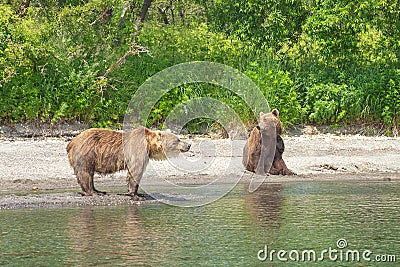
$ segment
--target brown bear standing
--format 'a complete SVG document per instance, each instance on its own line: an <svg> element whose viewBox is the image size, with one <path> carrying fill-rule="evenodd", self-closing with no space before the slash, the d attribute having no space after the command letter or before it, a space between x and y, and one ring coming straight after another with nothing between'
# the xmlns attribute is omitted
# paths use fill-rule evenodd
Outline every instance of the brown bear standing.
<svg viewBox="0 0 400 267"><path fill-rule="evenodd" d="M182 141L175 135L171 133L162 131L152 131L144 127L139 127L131 131L125 133L104 129L89 129L74 138L67 146L67 150L69 161L77 177L78 182L82 189L82 195L86 196L90 196L94 194L101 195L106 193L95 189L93 179L94 173L107 174L116 172L121 170L128 169L128 191L131 196L136 197L140 181L148 163L149 159L160 160L164 160L169 156L175 156L190 149L190 144Z"/></svg>
<svg viewBox="0 0 400 267"><path fill-rule="evenodd" d="M288 169L282 157L284 150L284 143L281 137L282 129L281 123L279 119L279 111L275 108L272 112L265 114L261 111L260 116L260 122L258 126L253 129L247 141L243 151L243 164L247 170L255 173L259 175L265 175L268 173L278 175L278 174L285 175L295 175L295 173Z"/></svg>

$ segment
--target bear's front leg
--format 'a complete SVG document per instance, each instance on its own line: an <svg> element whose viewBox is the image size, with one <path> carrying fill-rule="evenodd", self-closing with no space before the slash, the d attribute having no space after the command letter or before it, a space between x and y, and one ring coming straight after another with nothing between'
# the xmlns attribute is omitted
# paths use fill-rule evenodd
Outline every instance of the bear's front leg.
<svg viewBox="0 0 400 267"><path fill-rule="evenodd" d="M276 138L274 135L275 131L271 134L262 134L261 152L259 161L255 173L261 175L268 175L270 169L273 163L274 155L275 155L276 143Z"/></svg>
<svg viewBox="0 0 400 267"><path fill-rule="evenodd" d="M133 176L128 170L127 182L128 180L128 195L130 195L134 201L138 201L145 200L145 197L141 196L138 194L139 184L140 178L133 178Z"/></svg>
<svg viewBox="0 0 400 267"><path fill-rule="evenodd" d="M128 183L128 194L132 196L132 197L136 195L137 195L138 190L139 186L139 183L133 178L132 174L128 171L127 181Z"/></svg>

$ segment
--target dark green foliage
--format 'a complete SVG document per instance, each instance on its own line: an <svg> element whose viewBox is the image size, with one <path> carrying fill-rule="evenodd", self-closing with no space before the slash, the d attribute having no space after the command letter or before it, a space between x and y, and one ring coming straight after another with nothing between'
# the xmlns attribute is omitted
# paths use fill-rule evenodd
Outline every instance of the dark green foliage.
<svg viewBox="0 0 400 267"><path fill-rule="evenodd" d="M0 123L12 123L24 121L38 121L56 123L63 121L82 121L101 127L121 125L128 104L138 87L152 75L175 64L191 61L214 61L239 69L255 82L268 101L271 108L279 108L285 125L311 122L319 124L361 121L385 123L389 129L398 127L400 115L400 47L399 0L311 1L209 0L156 0L152 4L135 42L151 52L129 56L114 70L104 77L105 71L130 49L137 19L143 1L101 0L87 1L52 1L42 0L20 1L14 0L0 5ZM250 109L238 95L220 86L197 83L181 86L168 92L154 107L147 124L162 127L165 117L180 103L199 97L214 97L230 106L247 125L256 120ZM196 129L196 125L207 123L212 124L212 120L200 119L192 122L189 128Z"/></svg>

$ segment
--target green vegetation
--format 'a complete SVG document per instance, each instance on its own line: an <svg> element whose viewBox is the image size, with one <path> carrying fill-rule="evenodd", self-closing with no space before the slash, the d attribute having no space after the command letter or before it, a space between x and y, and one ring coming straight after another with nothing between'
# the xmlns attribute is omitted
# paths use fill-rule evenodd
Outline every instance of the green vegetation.
<svg viewBox="0 0 400 267"><path fill-rule="evenodd" d="M64 121L82 121L95 126L117 126L122 122L127 105L137 88L150 76L174 64L196 60L216 61L239 69L258 85L272 107L280 109L285 125L302 123L333 124L361 122L384 123L389 130L398 129L400 118L400 3L396 0L311 1L233 0L105 0L4 0L0 8L0 124L35 121L57 123ZM242 100L228 90L207 84L189 84L171 91L158 103L149 119L148 125L159 125L173 107L185 100L201 96L207 96L222 100L238 112L246 123L255 120Z"/></svg>

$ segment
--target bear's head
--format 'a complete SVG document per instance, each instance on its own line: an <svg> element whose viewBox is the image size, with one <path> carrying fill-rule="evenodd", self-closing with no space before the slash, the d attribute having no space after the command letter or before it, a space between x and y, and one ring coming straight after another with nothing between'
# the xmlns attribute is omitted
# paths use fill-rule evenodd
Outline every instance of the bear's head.
<svg viewBox="0 0 400 267"><path fill-rule="evenodd" d="M155 131L147 130L145 132L146 138L148 142L149 148L149 155L151 159L160 160L164 160L168 157L173 157L177 156L181 152L188 152L191 146L189 143L182 141L179 137L174 134L170 132L164 131Z"/></svg>
<svg viewBox="0 0 400 267"><path fill-rule="evenodd" d="M259 125L256 127L262 132L267 132L275 127L276 131L276 135L281 135L282 133L282 127L281 122L279 118L279 112L277 109L273 109L270 113L266 113L260 112L260 116Z"/></svg>

